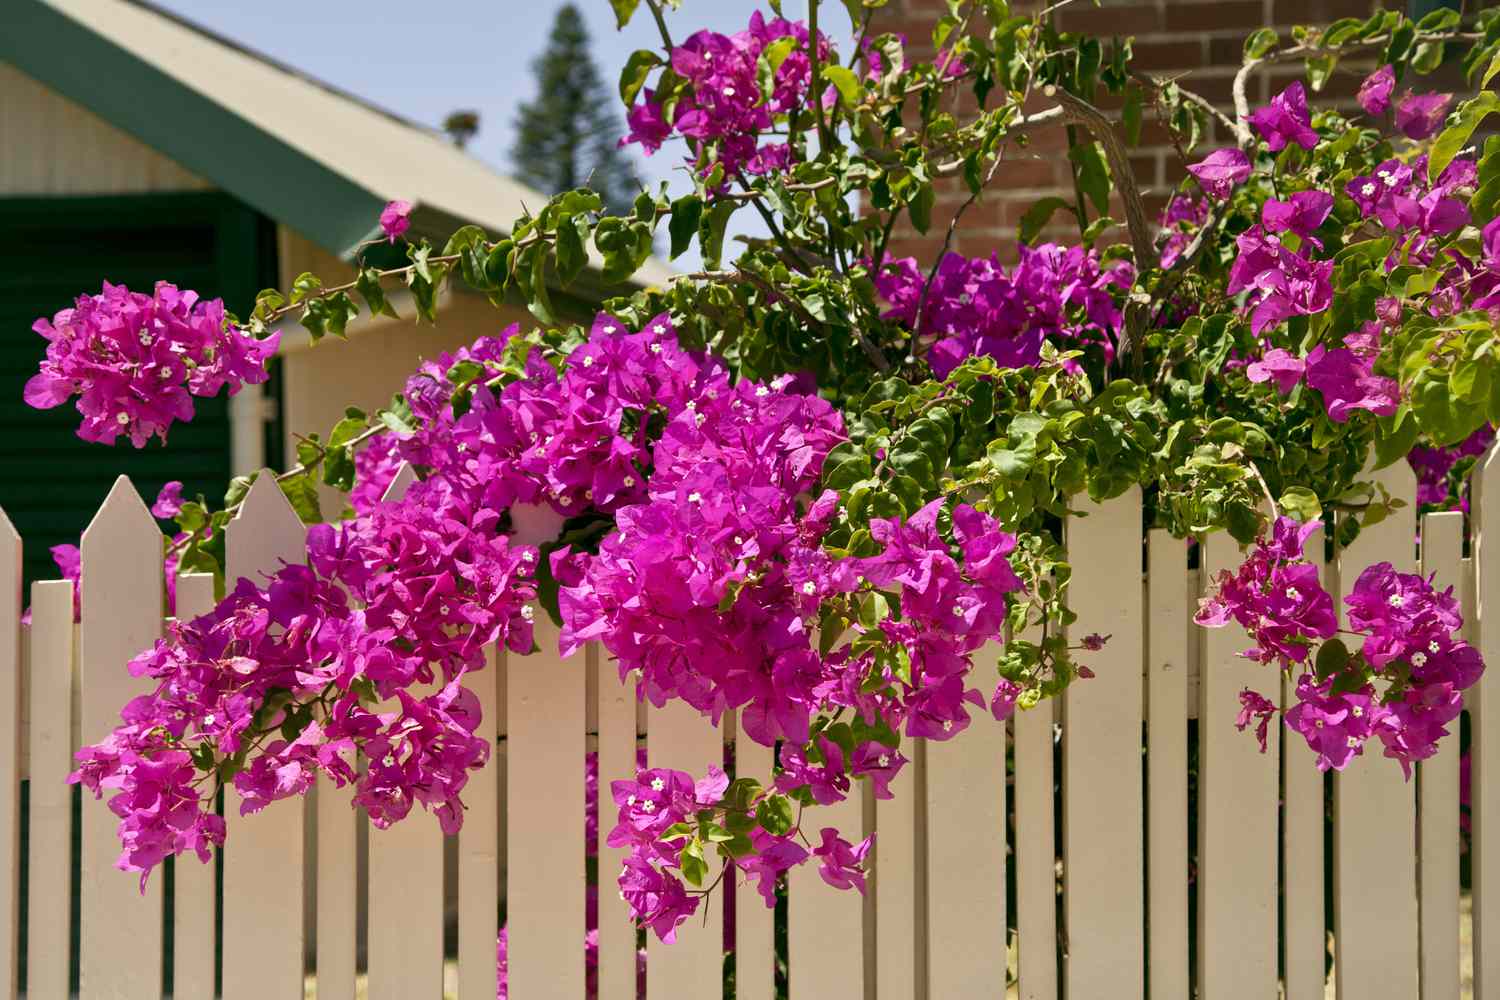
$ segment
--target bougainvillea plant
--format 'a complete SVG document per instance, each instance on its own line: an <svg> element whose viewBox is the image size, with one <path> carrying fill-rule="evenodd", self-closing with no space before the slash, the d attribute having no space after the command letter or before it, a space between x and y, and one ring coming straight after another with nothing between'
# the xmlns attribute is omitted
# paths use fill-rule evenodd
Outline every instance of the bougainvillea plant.
<svg viewBox="0 0 1500 1000"><path fill-rule="evenodd" d="M478 706L462 684L493 642L527 653L539 613L559 622L563 654L595 641L653 704L680 699L715 721L733 709L744 737L779 749L774 775L643 769L607 777L615 814L607 843L629 851L618 887L641 923L666 941L725 879L753 884L769 902L784 871L813 863L831 886L862 889L868 843L817 820L864 779L885 798L913 739L946 740L1031 707L1081 679L1104 640L1069 612L1061 522L1084 495L1098 502L1139 486L1152 524L1189 538L1221 529L1252 548L1242 567L1214 581L1197 620L1244 627L1273 692L1285 672L1296 694L1283 719L1334 769L1373 746L1404 768L1432 753L1484 665L1464 641L1454 595L1384 564L1349 571L1342 617L1303 547L1320 524L1339 547L1397 507L1368 473L1410 455L1428 504L1449 505L1499 413L1500 138L1474 142L1476 127L1499 107L1500 13L1438 11L1415 23L1395 12L1247 39L1232 112L1131 66L1131 44L1056 32L1046 14L1014 14L1003 0L952 0L923 62L878 28L881 0L848 0L836 26L813 0L806 24L758 11L740 33L672 36L662 0L645 0L663 47L632 55L619 81L634 145L687 162L690 192L642 191L630 216L610 216L590 190L564 191L501 237L465 226L441 248L406 240L410 205L391 203L379 223L410 261L333 287L308 274L242 319L164 284L150 296L108 286L36 328L50 343L27 400L48 407L77 396L84 438L140 444L192 415L189 397L262 379L280 321L297 316L316 338L390 307L384 288L404 282L423 320L446 282L528 306L536 320L423 363L387 410L349 413L324 439L308 433L280 484L308 525L308 561L260 580L229 581L211 613L179 624L128 668L153 682L108 739L80 751L76 777L120 816L121 867L145 877L165 857L223 843L216 791L232 783L248 812L307 790L316 775L356 787L355 804L383 827L422 805L456 830L466 778L486 757ZM1067 127L1076 194L1040 199L1020 224L1018 261L948 252L966 211L1042 131ZM607 301L598 316L574 317L551 300L589 267L622 284L646 262L662 233L674 259L696 244L702 269ZM221 572L224 528L249 484L236 479L221 506L164 496L181 530L165 547L182 569ZM1147 113L1169 128L1189 174L1153 228L1127 154ZM898 224L929 232L943 184L961 191L941 252L925 260L890 253ZM1460 101L1421 84L1448 57L1461 57L1479 96ZM1258 70L1293 61L1306 73L1259 108L1245 96ZM1361 77L1358 111L1320 105L1319 92L1337 71ZM1279 712L1273 700L1247 689L1236 724L1265 736ZM767 235L728 255L725 230L738 213L754 213ZM1037 241L1058 208L1077 218L1079 235L1062 243ZM349 510L330 522L317 504L318 481L349 493ZM400 499L380 499L401 461L419 477ZM622 25L641 0L612 0Z"/></svg>

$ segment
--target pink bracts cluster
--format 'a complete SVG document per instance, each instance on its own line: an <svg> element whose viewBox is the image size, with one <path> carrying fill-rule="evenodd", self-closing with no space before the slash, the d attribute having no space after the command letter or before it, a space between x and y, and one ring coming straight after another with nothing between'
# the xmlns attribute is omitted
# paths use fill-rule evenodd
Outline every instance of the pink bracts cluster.
<svg viewBox="0 0 1500 1000"><path fill-rule="evenodd" d="M41 370L27 382L23 396L29 405L44 409L58 406L77 396L76 406L83 419L77 434L85 440L110 444L123 435L138 449L154 436L164 441L174 421L190 421L194 412L192 396L211 397L227 386L232 396L245 384L258 384L267 380L266 365L279 346L279 333L257 341L228 320L221 299L202 301L194 291L182 291L168 282L159 282L151 296L106 283L100 294L80 296L72 307L58 311L50 321L40 318L32 328L49 342Z"/></svg>

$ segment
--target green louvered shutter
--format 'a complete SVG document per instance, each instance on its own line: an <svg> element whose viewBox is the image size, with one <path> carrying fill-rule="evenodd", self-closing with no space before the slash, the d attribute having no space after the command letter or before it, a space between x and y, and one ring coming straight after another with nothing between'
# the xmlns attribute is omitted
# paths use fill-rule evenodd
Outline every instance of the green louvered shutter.
<svg viewBox="0 0 1500 1000"><path fill-rule="evenodd" d="M149 504L164 481L180 479L188 497L199 492L220 501L231 468L227 396L195 400L195 420L172 427L167 448L155 442L138 451L125 440L112 447L84 442L74 435L79 417L71 405L37 412L23 403L22 388L44 353L45 341L30 329L34 321L69 305L79 293L99 291L103 279L148 293L159 278L209 297L223 297L230 309L244 316L259 288L274 281L274 231L267 221L233 199L219 194L177 194L96 198L0 199L0 503L26 541L26 581L57 576L47 549L64 541L74 543L119 473L128 474Z"/></svg>

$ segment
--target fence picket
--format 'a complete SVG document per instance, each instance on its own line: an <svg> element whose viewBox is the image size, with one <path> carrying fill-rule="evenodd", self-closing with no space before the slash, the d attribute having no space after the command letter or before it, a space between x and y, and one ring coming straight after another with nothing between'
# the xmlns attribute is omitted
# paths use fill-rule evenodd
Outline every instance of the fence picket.
<svg viewBox="0 0 1500 1000"><path fill-rule="evenodd" d="M1188 913L1187 721L1191 598L1186 543L1161 530L1153 530L1148 538L1149 638L1147 689L1148 741L1148 884L1150 1000L1176 1000L1189 996Z"/></svg>
<svg viewBox="0 0 1500 1000"><path fill-rule="evenodd" d="M756 888L745 885L735 886L735 968L736 1000L775 1000L774 910L766 905ZM755 778L765 786L772 782L772 748L762 746L737 729L734 750L735 775ZM845 989L851 997L863 997L863 987L853 977L863 978L863 957L861 953L857 969L846 969ZM797 905L789 899L789 907Z"/></svg>
<svg viewBox="0 0 1500 1000"><path fill-rule="evenodd" d="M1252 733L1236 731L1233 724L1240 708L1238 695L1243 688L1275 693L1276 673L1237 655L1250 644L1243 630L1235 625L1209 631L1204 638L1204 655L1199 688L1199 992L1204 1000L1258 1000L1277 995L1277 876L1280 729L1271 726L1266 754L1261 754ZM1206 591L1219 571L1238 566L1243 555L1228 534L1219 531L1203 539L1203 586Z"/></svg>
<svg viewBox="0 0 1500 1000"><path fill-rule="evenodd" d="M804 1000L835 996L864 997L866 988L864 958L864 905L860 893L834 889L822 881L815 858L787 873L789 995ZM821 843L820 829L834 826L845 839L856 844L863 836L863 783L854 782L848 799L806 814L810 821L804 835L814 845ZM764 909L764 902L754 889L746 889L743 895L745 909Z"/></svg>
<svg viewBox="0 0 1500 1000"><path fill-rule="evenodd" d="M647 997L679 995L705 1000L722 997L723 916L721 891L713 892L690 920L678 927L676 943L665 946L653 936L648 938ZM685 702L675 700L661 708L649 707L648 763L651 768L673 768L701 777L708 765L721 763L723 756L722 733ZM718 856L710 854L705 885L711 884L719 875Z"/></svg>
<svg viewBox="0 0 1500 1000"><path fill-rule="evenodd" d="M925 956L925 942L919 920L920 895L919 876L921 861L918 851L919 800L925 785L925 747L920 739L910 739L906 751L912 759L890 784L894 798L876 801L874 811L877 836L873 851L873 882L871 886L879 916L875 929L876 1000L906 1000L917 997Z"/></svg>
<svg viewBox="0 0 1500 1000"><path fill-rule="evenodd" d="M1324 775L1316 768L1316 755L1301 736L1286 733L1282 746L1284 776L1283 865L1282 876L1284 919L1283 949L1286 1000L1324 1000L1327 941L1325 922L1325 810ZM1324 566L1324 536L1321 528L1307 539L1306 556L1320 567L1325 588L1334 589L1331 568ZM1294 702L1295 678L1282 680L1281 705L1289 708Z"/></svg>
<svg viewBox="0 0 1500 1000"><path fill-rule="evenodd" d="M173 1000L214 1000L214 973L216 960L215 921L216 861L205 864L189 853L175 861L173 939L174 984ZM211 610L214 603L214 578L212 574L182 574L176 581L176 616L179 621L188 621Z"/></svg>
<svg viewBox="0 0 1500 1000"><path fill-rule="evenodd" d="M71 941L71 902L74 887L71 855L73 790L64 782L72 768L73 684L76 667L72 583L63 579L32 584L32 618L28 659L30 712L29 777L28 995L40 998L65 998L69 992Z"/></svg>
<svg viewBox="0 0 1500 1000"><path fill-rule="evenodd" d="M1468 693L1467 702L1471 718L1471 860L1474 1000L1493 1000L1500 995L1500 676L1488 672ZM1493 446L1480 460L1472 481L1471 511L1475 522L1472 550L1476 612L1471 623L1484 662L1500 664L1500 445Z"/></svg>
<svg viewBox="0 0 1500 1000"><path fill-rule="evenodd" d="M260 1000L264 997L296 997L303 988L303 954L304 820L307 803L300 797L279 801L250 816L241 816L239 794L229 787L225 792L226 844L223 853L223 1000ZM246 494L239 512L226 528L226 577L231 588L240 577L261 583L285 563L301 563L305 558L305 530L268 469L261 472ZM265 891L272 878L277 892Z"/></svg>
<svg viewBox="0 0 1500 1000"><path fill-rule="evenodd" d="M496 936L498 931L500 790L498 772L502 762L496 751L499 720L498 652L492 648L486 651L485 669L466 676L464 684L474 691L480 703L482 732L492 752L483 770L471 776L463 794L467 808L458 844L458 1000L488 1000L496 994Z"/></svg>
<svg viewBox="0 0 1500 1000"><path fill-rule="evenodd" d="M584 890L583 795L586 667L581 656L564 661L557 652L558 630L544 610L536 614L535 641L539 651L529 656L506 655L507 767L506 771L508 971L510 996L575 998L583 993Z"/></svg>
<svg viewBox="0 0 1500 1000"><path fill-rule="evenodd" d="M1405 1000L1418 994L1415 792L1396 763L1383 757L1379 740L1373 740L1334 780L1334 873L1336 965L1339 1000ZM1401 461L1374 474L1373 480L1383 483L1393 497L1404 499L1408 506L1364 530L1340 556L1339 579L1342 593L1352 589L1359 573L1373 563L1390 562L1401 572L1415 571L1415 480L1409 466Z"/></svg>
<svg viewBox="0 0 1500 1000"><path fill-rule="evenodd" d="M1053 705L1049 700L1027 710L1018 711L1013 719L1015 774L1015 854L1017 897L1018 980L1020 1000L1054 1000L1058 997L1056 856L1054 808L1054 734Z"/></svg>
<svg viewBox="0 0 1500 1000"><path fill-rule="evenodd" d="M415 804L405 820L381 831L371 826L368 833L367 968L369 1000L438 1000L443 989L443 912L444 848L442 830L431 814ZM401 500L416 478L410 465L403 462L382 497L387 501ZM419 696L434 693L436 684L414 690ZM383 711L399 710L394 698L381 706Z"/></svg>
<svg viewBox="0 0 1500 1000"><path fill-rule="evenodd" d="M605 840L619 813L610 791L611 782L633 779L637 770L637 742L635 682L620 680L616 660L606 657L596 645L589 646L590 667L596 671L598 730L598 781L599 817L595 846L598 858L598 987L601 1000L634 1000L637 994L637 936L627 904L617 890L617 880L627 849L606 847Z"/></svg>
<svg viewBox="0 0 1500 1000"><path fill-rule="evenodd" d="M994 721L986 712L975 712L970 726L957 740L927 743L927 815L933 818L927 833L929 976L929 997L1003 997L1007 966L1006 897L1006 725ZM974 655L976 685L991 679L1002 647L994 643Z"/></svg>
<svg viewBox="0 0 1500 1000"><path fill-rule="evenodd" d="M405 819L383 830L369 829L368 982L370 1000L438 1000L442 997L443 979L442 933L443 839L437 819L426 810L416 805Z"/></svg>
<svg viewBox="0 0 1500 1000"><path fill-rule="evenodd" d="M160 531L145 504L126 477L120 476L82 536L80 657L81 737L86 744L101 741L118 722L121 709L130 699L148 689L147 683L128 674L125 664L160 637L163 617L162 545ZM82 861L79 891L81 911L80 997L84 1000L155 1000L162 994L162 874L149 879L142 894L137 876L120 872L113 866L120 850L115 817L103 803L87 801L82 811Z"/></svg>
<svg viewBox="0 0 1500 1000"><path fill-rule="evenodd" d="M353 786L336 787L332 781L320 776L315 790L313 807L316 817L316 944L315 967L319 1000L354 1000L356 985L358 878L358 833L362 818L353 807Z"/></svg>
<svg viewBox="0 0 1500 1000"><path fill-rule="evenodd" d="M1457 1000L1460 994L1459 969L1459 842L1457 822L1459 815L1459 749L1455 722L1449 737L1441 742L1435 756L1417 764L1418 821L1418 866L1421 1000ZM1441 590L1452 586L1458 594L1461 579L1464 514L1455 511L1428 514L1422 519L1421 548L1423 575L1435 574L1434 585Z"/></svg>
<svg viewBox="0 0 1500 1000"><path fill-rule="evenodd" d="M1140 490L1133 489L1105 504L1080 503L1084 517L1070 517L1066 526L1068 548L1077 571L1070 585L1070 602L1078 618L1070 637L1075 646L1085 631L1110 635L1103 652L1083 656L1097 676L1069 686L1063 708L1063 825L1067 936L1066 991L1069 996L1140 995L1144 989L1142 782L1141 763L1143 616ZM1110 830L1111 849L1098 849L1101 830Z"/></svg>
<svg viewBox="0 0 1500 1000"><path fill-rule="evenodd" d="M0 823L0 888L0 986L8 997L18 988L20 896L20 780L22 760L22 630L20 624L22 597L22 540L6 515L0 510L0 735Z"/></svg>

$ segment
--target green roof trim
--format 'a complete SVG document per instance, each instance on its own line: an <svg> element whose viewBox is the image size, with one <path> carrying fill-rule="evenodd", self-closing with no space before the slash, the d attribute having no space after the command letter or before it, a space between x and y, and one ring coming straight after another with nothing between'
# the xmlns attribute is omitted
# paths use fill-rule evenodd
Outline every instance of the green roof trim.
<svg viewBox="0 0 1500 1000"><path fill-rule="evenodd" d="M0 32L0 57L65 97L85 107L190 170L204 176L272 219L287 222L318 245L347 258L371 233L371 223L385 203L382 198L314 160L292 146L142 61L130 52L38 0L10 0L6 30Z"/></svg>

